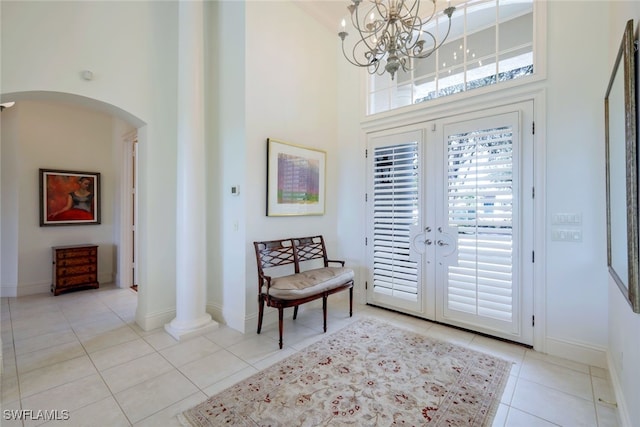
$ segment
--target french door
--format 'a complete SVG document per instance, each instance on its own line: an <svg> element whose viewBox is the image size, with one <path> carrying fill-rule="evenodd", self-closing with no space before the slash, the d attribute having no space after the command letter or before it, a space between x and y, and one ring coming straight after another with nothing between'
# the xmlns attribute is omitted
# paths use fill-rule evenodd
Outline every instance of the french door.
<svg viewBox="0 0 640 427"><path fill-rule="evenodd" d="M370 275L367 281L367 302L437 321L470 329L527 344L533 344L533 207L533 139L532 130L533 101L433 121L370 135L368 143L368 228L367 245Z"/></svg>

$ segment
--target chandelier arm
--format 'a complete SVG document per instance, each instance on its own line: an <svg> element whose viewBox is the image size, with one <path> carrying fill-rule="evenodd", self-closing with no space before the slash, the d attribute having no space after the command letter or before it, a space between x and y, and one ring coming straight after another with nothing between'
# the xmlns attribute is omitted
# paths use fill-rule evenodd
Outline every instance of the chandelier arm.
<svg viewBox="0 0 640 427"><path fill-rule="evenodd" d="M425 24L431 21L434 17L436 15L437 9L435 1L433 1L433 7L430 16L426 19L424 21ZM416 16L419 16L419 14L416 10ZM418 7L419 9L419 6Z"/></svg>
<svg viewBox="0 0 640 427"><path fill-rule="evenodd" d="M408 15L411 16L419 16L420 2L419 0L415 1L414 1L411 7L411 8L406 7L405 3L403 2L404 9L406 10ZM413 15L412 13L415 8L415 12Z"/></svg>
<svg viewBox="0 0 640 427"><path fill-rule="evenodd" d="M401 21L405 27L417 31L421 32L422 26L425 25L432 20L435 15L436 11L436 5L435 1L432 1L433 6L432 8L431 15L423 20L420 16L420 3L422 3L418 0L414 2L414 3L410 9L405 6L406 13L401 19ZM411 17L410 24L405 24L406 19L405 16ZM415 8L415 13L411 14L414 10ZM416 24L417 21L420 24Z"/></svg>
<svg viewBox="0 0 640 427"><path fill-rule="evenodd" d="M386 33L381 35L383 36L379 39L375 38L377 34L373 33L367 36L361 35L361 39L357 41L354 47L354 56L357 47L362 46L367 46L363 56L367 57L367 55L373 56L376 60L380 60L384 54L387 50L388 42ZM371 47L367 39L374 39L376 40L375 44Z"/></svg>
<svg viewBox="0 0 640 427"><path fill-rule="evenodd" d="M372 64L370 63L362 63L355 58L357 58L356 53L356 48L359 42L354 47L351 57L349 57L345 50L345 48L344 39L342 42L342 49L343 55L347 61L351 64L355 66L362 67L368 67Z"/></svg>
<svg viewBox="0 0 640 427"><path fill-rule="evenodd" d="M406 14L402 15L401 19L400 19L404 27L406 18L405 15L411 18L412 25L405 25L413 29L417 29L415 22L420 20L420 27L422 26L423 22L420 17L419 11L420 9L420 0L416 0L411 7L412 8L408 8L403 4L405 11L406 9ZM432 18L435 11L435 1L434 3L434 10L430 18L426 20L425 19L424 23L429 22ZM412 13L415 7L415 13Z"/></svg>
<svg viewBox="0 0 640 427"><path fill-rule="evenodd" d="M374 72L369 71L371 75L375 74L380 76L384 75L385 70L386 72L385 68L382 68L379 73L378 71L379 67L379 65L372 71Z"/></svg>
<svg viewBox="0 0 640 427"><path fill-rule="evenodd" d="M381 18L382 17L385 20L381 21L376 20L376 25L374 25L374 29L371 31L377 42L375 47L377 48L380 46L380 42L377 40L384 38L384 35L388 34L388 30L390 26L390 22L389 17L390 9L384 3L376 1L368 13L373 11L375 9ZM378 22L382 22L382 25L378 25ZM379 37L379 34L382 34L382 37Z"/></svg>
<svg viewBox="0 0 640 427"><path fill-rule="evenodd" d="M374 4L368 13L374 10L375 9L380 17L388 17L390 10L386 5L386 4L382 2L378 2L374 0L371 0Z"/></svg>
<svg viewBox="0 0 640 427"><path fill-rule="evenodd" d="M441 47L448 37L450 31L451 23L449 23L449 27L446 34L442 39L439 44L435 45L436 41L436 39L434 35L430 33L428 33L431 37L434 43L434 47L426 53L417 55L411 57L414 58L419 59L423 59L428 57Z"/></svg>
<svg viewBox="0 0 640 427"><path fill-rule="evenodd" d="M431 35L431 33L427 31L425 32L421 30L422 25L422 21L418 19L420 21L420 25L413 24L411 25L403 25L403 29L402 34L406 34L403 39L403 43L404 47L407 51L415 49L418 44L419 44L421 35L423 34L427 34Z"/></svg>
<svg viewBox="0 0 640 427"><path fill-rule="evenodd" d="M342 43L342 48L343 54L348 61L353 65L360 67L375 67L377 70L381 62L377 56L380 50L372 50L366 51L363 55L367 62L362 62L357 59L360 55L357 55L357 51L361 45L366 45L366 43L361 39L354 44L351 54L351 58L346 54L344 46L344 39Z"/></svg>
<svg viewBox="0 0 640 427"><path fill-rule="evenodd" d="M361 64L358 62L354 62L354 60L351 60L349 56L346 54L344 46L344 42L342 45L342 49L343 55L348 62L353 65L359 67L366 67L369 65L367 64Z"/></svg>
<svg viewBox="0 0 640 427"><path fill-rule="evenodd" d="M372 6L369 10L365 15L365 21L362 23L365 24L365 28L364 33L362 28L360 26L359 11L359 7L355 7L355 21L353 13L351 16L352 18L352 23L354 27L358 32L360 36L360 40L355 45L362 43L366 46L368 50L372 52L377 50L377 46L371 46L366 39L376 35L377 33L376 29L372 30L366 30L366 17L369 13L369 12L373 11L376 6ZM355 47L354 49L354 59L355 57Z"/></svg>
<svg viewBox="0 0 640 427"><path fill-rule="evenodd" d="M439 46L438 47L434 47L427 52L422 52L415 54L410 54L408 50L407 55L407 56L414 59L423 59L428 57L436 51ZM428 36L432 39L433 44L435 45L437 41L435 37L432 33L428 32L427 31ZM413 52L416 48L416 47L415 44L411 49Z"/></svg>

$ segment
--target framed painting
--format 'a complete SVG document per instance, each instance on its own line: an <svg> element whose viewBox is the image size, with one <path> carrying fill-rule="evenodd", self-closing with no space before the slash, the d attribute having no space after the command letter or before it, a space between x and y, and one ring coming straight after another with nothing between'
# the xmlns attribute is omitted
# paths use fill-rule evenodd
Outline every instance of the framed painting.
<svg viewBox="0 0 640 427"><path fill-rule="evenodd" d="M83 225L100 224L100 173L92 172L69 171L46 169L39 169L40 193L40 226Z"/></svg>
<svg viewBox="0 0 640 427"><path fill-rule="evenodd" d="M323 215L325 211L325 180L326 152L319 150L287 143L269 138L267 142L267 216Z"/></svg>

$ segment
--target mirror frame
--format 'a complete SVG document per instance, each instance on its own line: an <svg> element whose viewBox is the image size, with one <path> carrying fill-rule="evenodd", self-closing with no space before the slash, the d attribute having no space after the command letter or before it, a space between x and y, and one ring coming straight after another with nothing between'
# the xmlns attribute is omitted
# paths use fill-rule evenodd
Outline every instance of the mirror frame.
<svg viewBox="0 0 640 427"><path fill-rule="evenodd" d="M605 98L605 130L606 164L607 240L607 260L609 271L634 312L640 313L640 301L639 278L640 267L639 254L638 201L638 161L636 118L635 59L634 22L630 19L626 24L623 36L610 79ZM612 249L616 243L612 238L611 227L612 213L618 212L622 209L626 209L627 229L627 251L628 277L622 278L615 270L612 264ZM623 78L624 84L624 94L618 94L621 100L624 95L624 132L618 130L617 135L625 134L625 141L616 141L611 138L609 101L615 77ZM610 171L619 168L626 171L626 206L611 206L611 180ZM625 158L625 164L610 164L610 149L613 144L624 144Z"/></svg>

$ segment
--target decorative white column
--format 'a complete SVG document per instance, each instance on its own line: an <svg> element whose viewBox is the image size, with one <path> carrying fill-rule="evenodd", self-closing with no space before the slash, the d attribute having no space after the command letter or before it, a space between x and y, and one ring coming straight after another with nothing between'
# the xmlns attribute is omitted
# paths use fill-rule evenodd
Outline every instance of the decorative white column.
<svg viewBox="0 0 640 427"><path fill-rule="evenodd" d="M208 332L219 326L206 311L206 194L204 120L204 12L203 1L179 1L178 88L177 211L176 240L176 316L164 329L177 340Z"/></svg>

